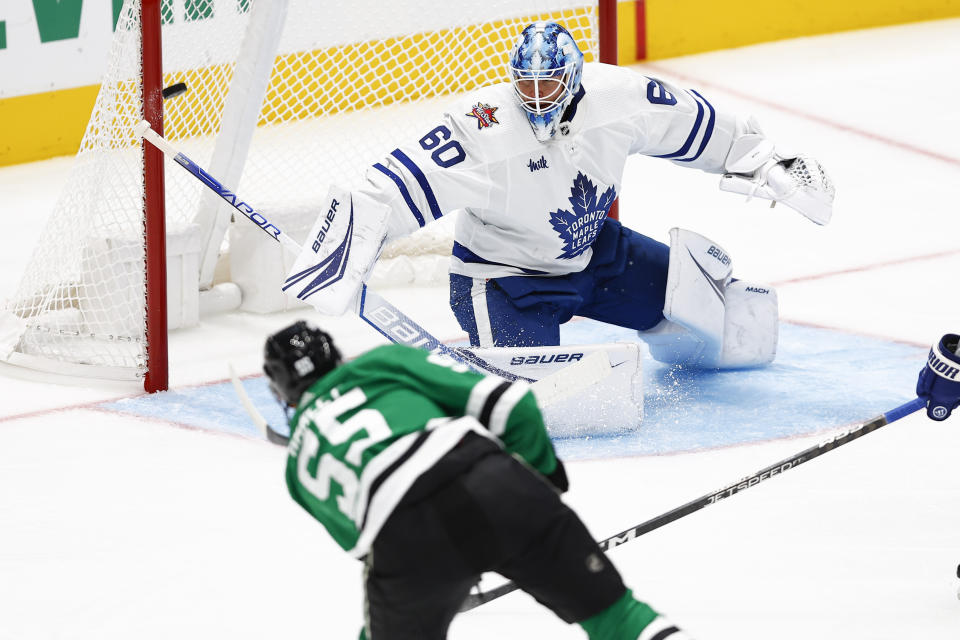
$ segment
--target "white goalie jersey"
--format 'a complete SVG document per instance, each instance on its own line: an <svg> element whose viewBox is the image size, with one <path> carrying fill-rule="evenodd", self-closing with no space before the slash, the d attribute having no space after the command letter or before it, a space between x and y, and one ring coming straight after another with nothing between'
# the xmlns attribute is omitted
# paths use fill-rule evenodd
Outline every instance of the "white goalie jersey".
<svg viewBox="0 0 960 640"><path fill-rule="evenodd" d="M626 158L633 153L668 159L680 165L721 174L732 143L748 129L746 121L717 111L705 97L620 67L591 62L584 65L582 87L569 108L556 136L548 142L537 142L508 82L481 89L459 102L420 138L398 147L367 171L365 186L355 195L388 208L387 240L404 236L451 212L462 209L456 227L451 272L479 279L518 275L558 275L583 270L592 256L591 248L612 202L619 195Z"/></svg>

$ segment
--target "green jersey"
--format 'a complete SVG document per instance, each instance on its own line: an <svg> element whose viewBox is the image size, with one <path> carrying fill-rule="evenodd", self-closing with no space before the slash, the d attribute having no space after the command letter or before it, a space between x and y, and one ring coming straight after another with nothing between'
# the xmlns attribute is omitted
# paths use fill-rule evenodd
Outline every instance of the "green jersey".
<svg viewBox="0 0 960 640"><path fill-rule="evenodd" d="M292 497L327 529L336 542L355 558L365 556L382 526L413 483L461 440L466 433L475 432L496 441L546 476L556 471L557 461L536 401L527 384L474 373L448 357L401 345L386 345L370 351L319 379L305 392L290 423L291 431L285 479Z"/></svg>

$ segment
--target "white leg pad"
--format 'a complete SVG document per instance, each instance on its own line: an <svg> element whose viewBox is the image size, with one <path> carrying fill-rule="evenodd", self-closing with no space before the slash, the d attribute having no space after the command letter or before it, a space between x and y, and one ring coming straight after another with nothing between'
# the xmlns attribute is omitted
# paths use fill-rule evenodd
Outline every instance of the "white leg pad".
<svg viewBox="0 0 960 640"><path fill-rule="evenodd" d="M705 341L699 336L683 326L665 319L651 329L638 333L647 345L652 357L659 362L671 364L693 364L701 362L705 345Z"/></svg>
<svg viewBox="0 0 960 640"><path fill-rule="evenodd" d="M665 319L655 327L640 334L655 359L661 362L709 368L741 368L768 365L775 357L778 331L777 294L772 287L731 280L732 261L722 247L699 234L675 228L670 231L671 247L664 310Z"/></svg>
<svg viewBox="0 0 960 640"><path fill-rule="evenodd" d="M569 393L567 398L559 398L541 409L548 432L553 437L581 437L593 435L608 435L638 429L642 421L644 402L641 349L637 342L619 342L603 344L538 347L502 347L472 348L468 350L497 367L528 378L540 379L599 351L606 353L611 369L609 375L589 386Z"/></svg>
<svg viewBox="0 0 960 640"><path fill-rule="evenodd" d="M658 361L674 363L691 363L718 360L721 354L724 329L724 290L732 272L732 262L725 250L709 239L691 231L674 228L670 230L670 255L663 313L667 321L640 335L650 345L651 353Z"/></svg>
<svg viewBox="0 0 960 640"><path fill-rule="evenodd" d="M738 368L764 366L772 362L775 356L778 342L778 300L776 290L768 285L758 285L740 280L730 282L725 291L725 309L723 346L721 356L716 366L723 368Z"/></svg>

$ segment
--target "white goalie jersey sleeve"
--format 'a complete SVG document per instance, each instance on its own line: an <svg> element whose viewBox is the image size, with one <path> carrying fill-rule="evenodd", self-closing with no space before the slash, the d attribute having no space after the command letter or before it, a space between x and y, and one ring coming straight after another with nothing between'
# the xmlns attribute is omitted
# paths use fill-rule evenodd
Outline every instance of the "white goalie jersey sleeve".
<svg viewBox="0 0 960 640"><path fill-rule="evenodd" d="M490 200L491 183L488 179L482 145L473 144L452 115L448 113L440 116L434 126L425 127L420 139L408 141L391 151L366 171L366 185L360 190L370 197L390 207L393 213L388 225L387 241L407 235L453 211L467 208L484 209Z"/></svg>
<svg viewBox="0 0 960 640"><path fill-rule="evenodd" d="M627 116L637 135L630 152L669 160L679 165L715 173L723 173L725 160L733 143L747 128L747 120L717 110L711 102L696 90L679 88L658 79L638 75L633 90L640 93L640 99L633 102L633 112Z"/></svg>
<svg viewBox="0 0 960 640"><path fill-rule="evenodd" d="M486 87L457 102L415 138L389 152L367 171L363 195L391 209L386 240L406 235L457 209L462 211L457 221L451 272L477 278L490 278L514 275L558 275L583 270L592 256L592 246L611 204L620 192L625 161L633 153L663 158L682 166L720 173L733 140L744 126L737 118L718 112L704 96L619 67L589 62L584 69L582 86L555 138L545 143L537 142L508 82Z"/></svg>

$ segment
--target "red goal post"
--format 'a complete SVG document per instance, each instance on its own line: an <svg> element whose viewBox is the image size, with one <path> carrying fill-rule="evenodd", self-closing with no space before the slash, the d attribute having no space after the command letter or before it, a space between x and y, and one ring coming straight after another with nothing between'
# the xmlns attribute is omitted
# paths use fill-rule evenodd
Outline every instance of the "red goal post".
<svg viewBox="0 0 960 640"><path fill-rule="evenodd" d="M206 301L239 289L241 309L260 312L288 303L273 301L258 305L253 290L278 289L283 273L276 274L277 287L245 286L244 278L263 269L265 253L280 250L261 238L251 250L243 221L233 226L228 208L182 171L166 170L162 153L134 139L133 128L143 117L230 188L279 221L293 238L309 229L313 207L331 183L352 189L369 165L393 145L417 131L450 96L505 79L505 57L523 26L535 20L556 19L571 31L589 60L616 62L616 0L353 0L349 3L321 3L308 0L126 0L120 10L102 86L73 169L13 298L0 311L0 360L52 372L120 379L141 379L147 392L168 388L168 331L199 324ZM162 88L185 82L187 93L163 102ZM413 236L414 251L430 240Z"/></svg>

